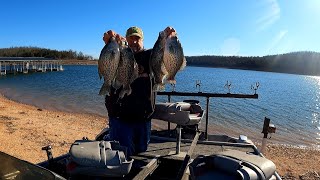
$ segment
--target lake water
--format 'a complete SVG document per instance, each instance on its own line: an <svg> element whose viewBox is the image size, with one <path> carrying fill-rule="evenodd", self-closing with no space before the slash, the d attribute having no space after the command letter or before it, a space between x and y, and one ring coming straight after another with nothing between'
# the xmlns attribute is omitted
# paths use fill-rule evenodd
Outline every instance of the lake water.
<svg viewBox="0 0 320 180"><path fill-rule="evenodd" d="M275 143L320 147L320 77L277 73L229 69L196 67L186 67L183 71L179 72L176 78L177 80L176 91L197 92L196 80L201 80L201 92L223 93L227 93L228 89L224 87L227 81L231 82L231 93L253 94L252 85L259 81L260 85L257 91L259 95L259 99L246 99L210 98L209 116L210 132L228 134L236 136L243 134L256 141L260 141L264 135L261 134L264 117L270 118L272 123L277 127L276 134L272 134L270 141ZM42 108L72 112L90 113L104 116L108 116L104 104L104 97L98 95L99 90L103 82L98 76L97 66L64 66L65 71L61 72L34 73L32 74L0 76L0 92L11 99ZM205 109L205 98L195 97L191 99L198 99ZM163 96L158 96L156 100L164 102L167 98ZM183 97L174 97L171 101L182 101ZM165 91L170 91L171 87L167 86ZM185 97L185 99L190 99L190 97Z"/></svg>

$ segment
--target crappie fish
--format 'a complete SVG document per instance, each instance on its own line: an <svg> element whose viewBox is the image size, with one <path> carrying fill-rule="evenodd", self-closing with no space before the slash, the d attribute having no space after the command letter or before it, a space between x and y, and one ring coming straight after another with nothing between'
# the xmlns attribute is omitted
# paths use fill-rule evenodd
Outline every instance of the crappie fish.
<svg viewBox="0 0 320 180"><path fill-rule="evenodd" d="M117 71L120 59L120 52L119 45L114 37L111 37L109 41L104 47L101 51L100 56L98 62L98 71L100 79L103 77L104 78L104 82L99 92L99 95L110 95L111 87L114 81Z"/></svg>
<svg viewBox="0 0 320 180"><path fill-rule="evenodd" d="M168 73L167 77L167 82L171 84L176 84L175 76L179 70L182 70L186 65L186 61L181 44L176 35L171 35L173 36L169 36L166 41L164 53L164 62L166 69Z"/></svg>
<svg viewBox="0 0 320 180"><path fill-rule="evenodd" d="M149 64L151 72L154 78L155 83L154 86L153 90L157 91L164 90L165 87L164 80L168 73L164 64L163 58L164 54L165 44L166 36L165 38L165 34L162 30L162 32L160 32L157 40L152 50L152 52L150 62Z"/></svg>
<svg viewBox="0 0 320 180"><path fill-rule="evenodd" d="M120 60L115 80L113 86L116 89L120 89L118 88L123 87L119 94L119 99L123 98L125 94L130 95L132 90L131 89L130 85L138 76L138 66L134 57L134 53L133 52L126 41L120 40Z"/></svg>
<svg viewBox="0 0 320 180"><path fill-rule="evenodd" d="M173 84L176 84L175 76L179 70L182 70L186 65L186 61L181 44L177 37L175 30L172 28L166 28L165 30L160 32L157 40L153 48L150 63L150 68L155 79L155 84L153 89L156 91L164 90L165 86L165 82Z"/></svg>

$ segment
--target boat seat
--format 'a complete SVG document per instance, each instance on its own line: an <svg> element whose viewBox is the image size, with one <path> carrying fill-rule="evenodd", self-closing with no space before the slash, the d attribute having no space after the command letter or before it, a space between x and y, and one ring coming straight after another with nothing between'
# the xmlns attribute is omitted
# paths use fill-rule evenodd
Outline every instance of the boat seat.
<svg viewBox="0 0 320 180"><path fill-rule="evenodd" d="M153 119L157 119L173 123L184 126L189 125L194 125L199 124L203 116L204 112L199 104L192 104L184 102L177 102L175 103L156 103L155 106L155 110L153 115Z"/></svg>
<svg viewBox="0 0 320 180"><path fill-rule="evenodd" d="M77 174L87 175L107 177L122 177L127 174L128 174L132 166L133 160L129 161L126 160L126 152L125 147L121 146L118 142L105 141L76 140L72 145L69 151L70 157L70 161L68 162L67 169L68 173L72 175L79 175Z"/></svg>
<svg viewBox="0 0 320 180"><path fill-rule="evenodd" d="M270 179L275 173L276 168L273 162L263 157L253 154L248 154L248 153L236 150L228 150L220 153L209 156L198 156L189 166L191 174L192 179L232 179L255 180Z"/></svg>

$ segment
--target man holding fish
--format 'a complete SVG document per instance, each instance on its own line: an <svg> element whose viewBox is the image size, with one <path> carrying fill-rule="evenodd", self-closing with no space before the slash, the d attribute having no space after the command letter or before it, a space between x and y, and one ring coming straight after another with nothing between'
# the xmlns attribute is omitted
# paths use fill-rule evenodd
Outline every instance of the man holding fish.
<svg viewBox="0 0 320 180"><path fill-rule="evenodd" d="M104 35L103 39L105 45L100 54L98 66L98 70L100 78L104 77L104 83L99 92L100 95L106 95L105 100L105 104L108 111L110 129L109 134L110 140L116 140L123 146L127 147L128 156L146 151L150 140L151 128L151 117L154 110L155 102L155 91L163 90L165 82L175 83L174 78L178 70L182 69L186 64L181 45L176 36L176 32L172 27L168 27L159 33L159 37L153 49L145 50L143 44L143 31L138 27L134 26L127 29L125 38L111 30L107 31Z"/></svg>

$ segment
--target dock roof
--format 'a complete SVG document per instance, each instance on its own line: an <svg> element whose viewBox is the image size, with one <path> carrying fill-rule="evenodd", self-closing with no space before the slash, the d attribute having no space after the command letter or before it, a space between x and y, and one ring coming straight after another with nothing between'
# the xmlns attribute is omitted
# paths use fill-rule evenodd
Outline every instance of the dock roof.
<svg viewBox="0 0 320 180"><path fill-rule="evenodd" d="M37 57L0 57L0 61L58 61L58 60L53 58Z"/></svg>

